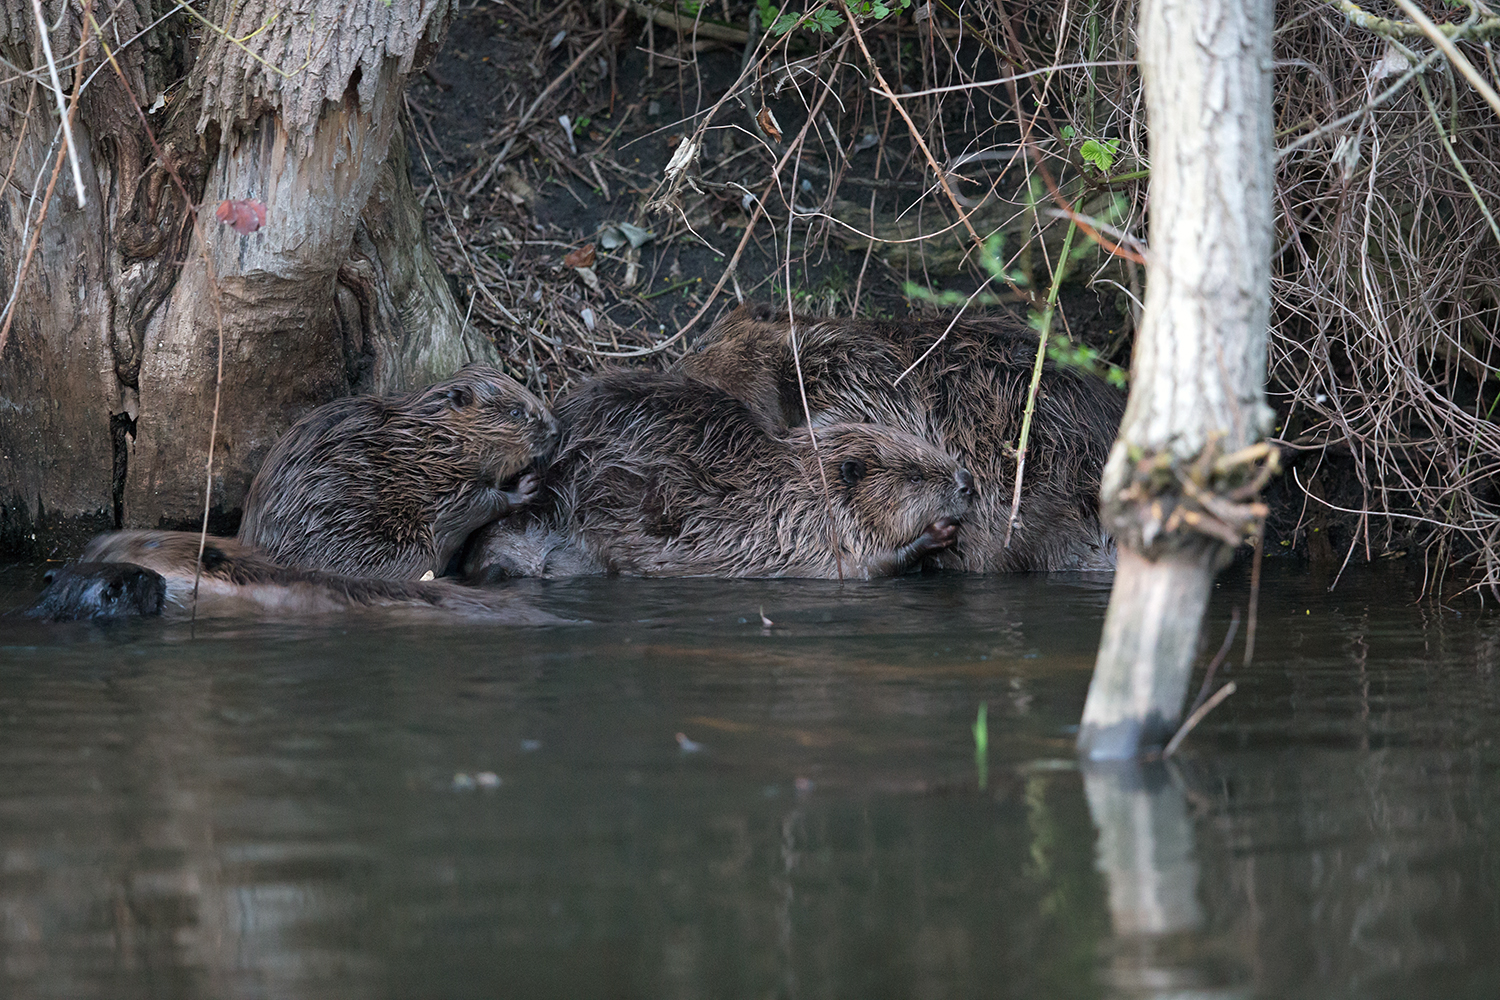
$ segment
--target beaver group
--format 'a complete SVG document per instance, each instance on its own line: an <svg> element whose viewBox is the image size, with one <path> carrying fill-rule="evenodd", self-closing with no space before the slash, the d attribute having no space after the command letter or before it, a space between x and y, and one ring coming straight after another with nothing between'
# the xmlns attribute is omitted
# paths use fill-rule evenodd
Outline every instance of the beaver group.
<svg viewBox="0 0 1500 1000"><path fill-rule="evenodd" d="M196 533L125 531L96 537L77 564L50 573L48 588L27 613L50 619L233 613L277 616L376 609L525 623L547 619L488 584L506 578L592 575L873 578L924 568L989 572L1110 569L1114 551L1098 520L1097 497L1103 464L1124 409L1121 394L1090 375L1045 365L1037 398L1019 508L1011 521L1016 441L1035 362L1037 336L1017 320L815 320L743 306L715 324L669 372L614 369L563 395L553 411L516 381L494 368L467 366L449 379L405 396L347 398L313 410L274 446L251 486L239 536L202 542Z"/></svg>

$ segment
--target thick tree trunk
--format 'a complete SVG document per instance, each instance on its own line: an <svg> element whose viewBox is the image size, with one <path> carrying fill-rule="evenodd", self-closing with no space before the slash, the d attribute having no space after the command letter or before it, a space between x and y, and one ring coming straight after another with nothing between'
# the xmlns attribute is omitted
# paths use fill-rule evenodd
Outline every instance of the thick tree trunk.
<svg viewBox="0 0 1500 1000"><path fill-rule="evenodd" d="M212 501L221 530L232 525L259 462L279 435L305 411L354 390L395 391L442 377L467 360L498 360L485 338L463 331L459 311L427 248L399 124L404 81L436 50L449 15L448 1L331 0L215 2L205 14L216 28L202 28L170 0L96 1L92 8L126 81L109 66L81 2L54 0L46 5L54 54L81 48L86 84L72 123L89 201L79 209L64 166L31 267L19 287L12 330L0 356L0 452L4 455L0 546L14 550L72 521L85 527L181 525L200 518L221 332L224 366ZM56 156L57 115L50 87L24 78L0 87L0 161L17 163L0 218L0 258L7 289L15 282ZM44 65L30 0L0 0L4 55L20 65ZM266 206L266 227L245 235L214 220L214 208L224 199L251 199ZM76 57L59 58L64 89L71 92ZM154 145L135 108L150 105ZM166 13L170 18L134 41L121 45ZM186 205L199 207L196 228Z"/></svg>
<svg viewBox="0 0 1500 1000"><path fill-rule="evenodd" d="M1129 403L1103 479L1102 506L1120 549L1119 565L1079 737L1080 752L1092 758L1128 757L1169 737L1179 721L1212 577L1232 548L1255 524L1261 508L1250 502L1265 472L1266 453L1248 447L1261 438L1270 420L1264 389L1272 218L1271 6L1270 0L1147 0L1142 4L1139 55L1147 103L1151 154L1150 243L1147 296L1135 350Z"/></svg>

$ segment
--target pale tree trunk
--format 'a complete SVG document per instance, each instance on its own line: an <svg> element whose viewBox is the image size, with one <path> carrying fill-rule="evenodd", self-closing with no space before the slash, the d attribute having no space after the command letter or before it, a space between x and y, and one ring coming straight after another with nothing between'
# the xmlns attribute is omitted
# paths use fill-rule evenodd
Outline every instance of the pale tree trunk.
<svg viewBox="0 0 1500 1000"><path fill-rule="evenodd" d="M198 23L170 0L93 0L91 23L80 0L44 3L63 89L71 95L80 48L86 82L72 123L88 201L80 210L64 166L29 271L17 289L13 325L0 357L0 505L0 547L45 552L63 527L187 525L201 517L221 328L224 372L214 467L213 507L221 530L233 523L258 464L278 436L303 412L351 391L389 392L436 380L468 360L499 361L487 339L464 329L451 293L426 245L400 124L404 82L436 51L450 14L448 0L215 0ZM57 155L58 119L29 0L0 0L0 48L7 59L40 72L0 86L0 163L16 162L0 211L0 278L10 294ZM214 220L214 208L224 199L251 199L265 206L266 227L246 235ZM147 106L154 144L135 109ZM104 62L107 45L125 78ZM186 205L199 208L196 230Z"/></svg>
<svg viewBox="0 0 1500 1000"><path fill-rule="evenodd" d="M1271 53L1273 6L1270 0L1144 0L1138 42L1150 137L1150 252L1145 306L1134 352L1131 389L1124 420L1103 477L1102 508L1119 547L1118 568L1079 737L1080 752L1091 758L1129 757L1170 737L1180 718L1211 580L1237 543L1253 529L1261 508L1251 502L1267 468L1264 449L1246 449L1262 438L1271 417L1264 400L1273 184Z"/></svg>

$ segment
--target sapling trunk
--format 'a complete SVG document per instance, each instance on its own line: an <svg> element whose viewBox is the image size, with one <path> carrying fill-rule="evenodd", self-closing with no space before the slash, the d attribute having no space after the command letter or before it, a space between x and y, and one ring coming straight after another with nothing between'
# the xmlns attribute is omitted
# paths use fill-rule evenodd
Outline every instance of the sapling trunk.
<svg viewBox="0 0 1500 1000"><path fill-rule="evenodd" d="M1119 548L1117 573L1078 741L1081 754L1094 759L1131 757L1163 744L1178 726L1212 579L1235 545L1256 531L1264 514L1254 495L1274 466L1274 451L1253 445L1270 424L1264 389L1270 296L1273 161L1271 85L1273 5L1267 0L1145 0L1141 8L1140 59L1150 130L1150 244L1146 300L1133 359L1130 402L1103 478L1102 512Z"/></svg>

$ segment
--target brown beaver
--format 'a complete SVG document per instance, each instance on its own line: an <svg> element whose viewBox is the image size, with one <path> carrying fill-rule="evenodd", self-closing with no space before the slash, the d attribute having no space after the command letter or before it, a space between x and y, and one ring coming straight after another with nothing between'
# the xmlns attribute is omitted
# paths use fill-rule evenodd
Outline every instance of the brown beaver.
<svg viewBox="0 0 1500 1000"><path fill-rule="evenodd" d="M976 572L1112 569L1114 551L1098 519L1098 495L1102 470L1123 414L1124 395L1094 377L1046 363L1031 427L1021 502L1009 547L1004 544L1014 489L1014 445L1018 439L1037 346L1037 335L1015 318L964 318L942 339L949 321L795 318L797 349L813 427L856 420L885 424L942 444L975 474L978 496L966 519L959 549L942 555L941 564ZM739 397L774 431L807 423L791 348L792 324L785 313L762 306L741 306L703 334L677 368ZM936 344L935 348L898 385L896 379Z"/></svg>
<svg viewBox="0 0 1500 1000"><path fill-rule="evenodd" d="M196 613L199 618L231 615L282 618L373 610L382 612L485 620L507 624L543 624L563 621L515 600L513 595L461 586L447 581L405 582L360 578L278 566L258 550L235 539L209 537L203 551ZM48 574L48 588L24 614L53 621L159 615L178 618L190 615L200 536L191 532L130 530L103 534L89 541L79 563Z"/></svg>
<svg viewBox="0 0 1500 1000"><path fill-rule="evenodd" d="M401 397L356 396L336 401L306 414L271 450L249 491L238 539L261 548L276 564L391 580L417 580L429 571L440 575L470 532L530 501L538 480L523 473L552 452L557 440L557 423L542 401L497 369L470 364L445 381Z"/></svg>
<svg viewBox="0 0 1500 1000"><path fill-rule="evenodd" d="M906 433L872 425L848 424L818 428L816 452L806 427L781 438L768 434L747 407L732 396L679 374L620 371L591 380L557 405L564 431L558 454L545 473L546 497L534 510L486 530L471 566L490 567L479 574L555 576L594 572L649 576L868 578L903 573L929 553L950 546L973 497L973 480L950 455Z"/></svg>

